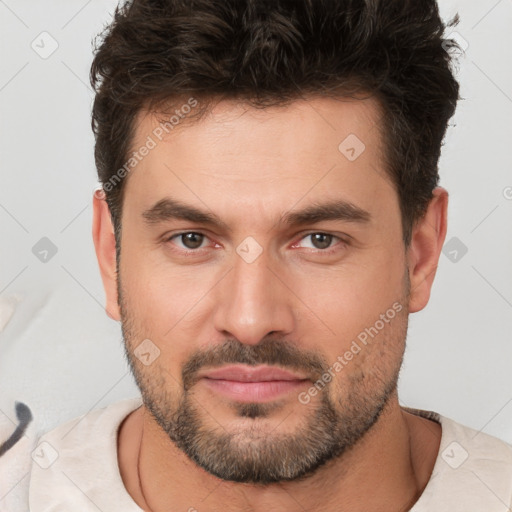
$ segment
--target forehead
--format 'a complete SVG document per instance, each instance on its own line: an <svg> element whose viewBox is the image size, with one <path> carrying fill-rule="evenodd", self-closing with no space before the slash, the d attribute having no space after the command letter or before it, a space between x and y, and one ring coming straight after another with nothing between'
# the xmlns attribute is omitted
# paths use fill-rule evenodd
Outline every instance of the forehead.
<svg viewBox="0 0 512 512"><path fill-rule="evenodd" d="M146 209L169 194L190 203L233 212L239 207L265 209L290 210L294 204L344 198L368 210L386 207L385 200L396 202L397 198L385 169L379 121L382 111L376 99L314 98L306 100L299 100L284 106L257 109L240 102L220 101L200 119L187 116L179 102L166 115L140 112L131 151L138 152L145 146L150 147L136 165L125 185L125 199L133 207L137 205L139 210Z"/></svg>

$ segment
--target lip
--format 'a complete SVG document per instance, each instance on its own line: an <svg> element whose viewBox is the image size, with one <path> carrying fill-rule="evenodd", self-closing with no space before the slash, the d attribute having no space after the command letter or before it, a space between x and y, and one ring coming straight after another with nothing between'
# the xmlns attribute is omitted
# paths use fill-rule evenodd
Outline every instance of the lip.
<svg viewBox="0 0 512 512"><path fill-rule="evenodd" d="M301 374L297 374L274 366L265 366L231 365L206 371L200 374L201 380L208 388L216 394L220 394L235 401L244 402L264 402L277 399L293 391L297 392L310 379Z"/></svg>
<svg viewBox="0 0 512 512"><path fill-rule="evenodd" d="M298 374L273 366L264 365L258 366L253 366L237 364L238 365L231 365L206 371L201 373L199 377L217 380L226 380L242 382L256 382L279 381L286 381L307 380L306 376L302 374Z"/></svg>

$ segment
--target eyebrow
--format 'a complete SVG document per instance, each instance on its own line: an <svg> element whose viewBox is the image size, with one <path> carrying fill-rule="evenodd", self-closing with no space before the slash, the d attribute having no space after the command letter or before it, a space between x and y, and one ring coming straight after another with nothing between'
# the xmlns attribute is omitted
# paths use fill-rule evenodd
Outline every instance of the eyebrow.
<svg viewBox="0 0 512 512"><path fill-rule="evenodd" d="M339 199L320 204L312 204L301 210L290 211L282 216L278 222L279 225L285 225L291 227L331 220L367 224L371 221L372 217L369 212L348 201ZM233 231L230 227L216 215L207 211L188 205L176 199L168 197L159 201L141 214L148 225L155 224L171 220L183 220L195 223L209 225L222 228L227 231Z"/></svg>

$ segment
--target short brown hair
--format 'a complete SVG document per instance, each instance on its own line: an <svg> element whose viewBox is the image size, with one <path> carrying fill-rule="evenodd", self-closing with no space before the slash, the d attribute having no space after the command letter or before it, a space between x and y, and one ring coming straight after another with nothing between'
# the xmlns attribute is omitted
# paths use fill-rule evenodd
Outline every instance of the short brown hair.
<svg viewBox="0 0 512 512"><path fill-rule="evenodd" d="M96 94L92 111L92 126L95 137L95 161L112 217L119 247L125 173L118 174L128 159L135 131L134 120L142 108L150 108L188 96L199 99L201 104L198 116L216 99L242 99L255 107L278 106L308 96L340 97L363 93L377 96L383 115L379 124L385 148L385 170L396 187L399 197L405 246L409 246L414 222L423 216L439 180L438 163L446 128L459 100L459 85L451 70L451 49L459 49L455 40L443 39L445 28L459 23L457 14L448 25L443 24L435 0L129 0L117 6L112 23L104 29L91 66L90 79ZM119 186L105 186L116 175Z"/></svg>

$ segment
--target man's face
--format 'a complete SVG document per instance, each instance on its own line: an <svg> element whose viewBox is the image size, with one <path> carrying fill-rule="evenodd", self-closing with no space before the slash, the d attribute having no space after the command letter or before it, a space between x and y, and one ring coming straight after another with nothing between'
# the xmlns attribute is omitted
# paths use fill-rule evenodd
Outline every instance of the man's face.
<svg viewBox="0 0 512 512"><path fill-rule="evenodd" d="M264 483L295 479L309 474L356 443L373 424L394 394L406 338L409 284L397 193L384 172L376 104L371 100L310 99L281 108L257 110L228 102L219 103L208 118L175 128L162 142L153 134L159 123L153 116L140 116L134 151L147 143L149 135L156 144L130 174L124 194L119 282L122 321L127 355L144 400L155 421L189 457L212 474L227 480ZM331 215L294 215L326 204ZM175 203L207 214L188 219ZM351 203L355 208L338 208L342 202ZM288 375L268 370L286 370Z"/></svg>

